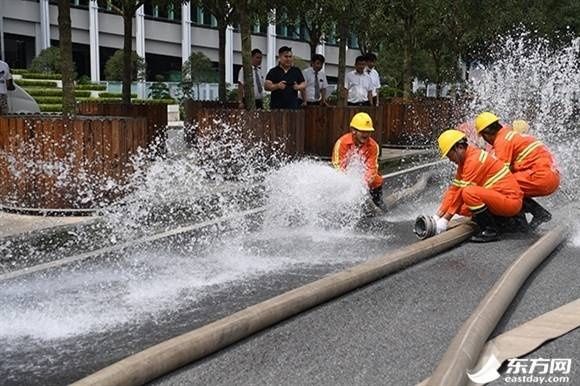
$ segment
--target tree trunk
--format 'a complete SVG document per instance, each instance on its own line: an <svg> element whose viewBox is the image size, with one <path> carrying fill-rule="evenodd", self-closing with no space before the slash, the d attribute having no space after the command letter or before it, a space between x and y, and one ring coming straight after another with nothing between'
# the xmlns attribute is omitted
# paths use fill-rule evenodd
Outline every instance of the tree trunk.
<svg viewBox="0 0 580 386"><path fill-rule="evenodd" d="M226 40L227 24L223 23L218 20L218 35L219 55L218 57L219 63L218 67L219 81L218 93L220 102L224 103L227 101L226 90L226 67L225 58Z"/></svg>
<svg viewBox="0 0 580 386"><path fill-rule="evenodd" d="M406 38L403 43L403 98L408 100L411 96L412 72L412 54L410 44Z"/></svg>
<svg viewBox="0 0 580 386"><path fill-rule="evenodd" d="M58 0L58 13L59 35L59 41L61 60L61 67L63 94L63 114L67 117L74 116L76 112L76 104L74 92L74 70L72 54L72 40L71 29L70 8L70 4L69 0Z"/></svg>
<svg viewBox="0 0 580 386"><path fill-rule="evenodd" d="M310 38L309 42L310 48L310 60L316 53L316 49L317 47L320 43L321 34L315 31L309 31Z"/></svg>
<svg viewBox="0 0 580 386"><path fill-rule="evenodd" d="M344 21L339 24L339 48L338 69L337 92L338 101L337 106L345 106L347 98L345 94L343 93L345 81L346 63L346 50L348 34L348 26Z"/></svg>
<svg viewBox="0 0 580 386"><path fill-rule="evenodd" d="M124 37L123 60L123 70L122 93L122 102L127 104L131 103L131 95L132 73L133 72L132 65L132 31L134 10L130 9L125 9L123 14L124 26Z"/></svg>
<svg viewBox="0 0 580 386"><path fill-rule="evenodd" d="M244 105L246 109L251 111L255 109L254 80L254 74L251 63L251 26L247 8L247 4L245 0L239 1L238 11L240 24L241 41L242 49L242 58L244 82Z"/></svg>

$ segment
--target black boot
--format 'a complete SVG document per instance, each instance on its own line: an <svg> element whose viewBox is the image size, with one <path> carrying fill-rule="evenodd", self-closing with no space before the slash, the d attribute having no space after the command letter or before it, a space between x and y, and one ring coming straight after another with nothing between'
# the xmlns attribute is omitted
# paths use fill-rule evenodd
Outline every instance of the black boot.
<svg viewBox="0 0 580 386"><path fill-rule="evenodd" d="M473 220L477 223L478 227L478 232L471 237L471 241L476 242L488 242L495 241L499 240L498 232L496 224L493 216L488 210L486 206L480 209L473 213Z"/></svg>
<svg viewBox="0 0 580 386"><path fill-rule="evenodd" d="M371 196L373 202L381 211L385 213L389 211L386 205L383 200L383 192L382 185L378 187L370 190L369 192Z"/></svg>
<svg viewBox="0 0 580 386"><path fill-rule="evenodd" d="M532 214L533 217L529 225L531 230L534 230L542 223L550 221L552 217L551 213L534 200L531 198L524 198L524 212Z"/></svg>

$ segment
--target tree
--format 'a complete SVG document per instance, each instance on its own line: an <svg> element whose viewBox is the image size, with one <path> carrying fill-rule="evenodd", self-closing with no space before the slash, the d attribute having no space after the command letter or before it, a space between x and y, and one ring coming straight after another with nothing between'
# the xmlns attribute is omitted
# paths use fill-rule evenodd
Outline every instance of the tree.
<svg viewBox="0 0 580 386"><path fill-rule="evenodd" d="M193 86L197 86L197 95L200 96L199 83L208 82L215 80L215 71L209 58L199 51L191 54L187 61L182 65L182 78L181 87L185 98L193 98Z"/></svg>
<svg viewBox="0 0 580 386"><path fill-rule="evenodd" d="M124 32L123 56L122 99L123 103L131 103L132 66L132 41L133 19L138 8L142 6L146 0L97 0L100 6L104 7L108 7L123 18ZM165 6L181 4L187 0L152 0L153 5Z"/></svg>
<svg viewBox="0 0 580 386"><path fill-rule="evenodd" d="M238 0L233 3L235 5L237 14L240 24L240 30L242 50L242 68L244 79L244 106L249 110L255 110L254 82L253 72L251 64L251 24L258 22L265 22L269 21L269 15L271 10L275 7L275 3L265 0Z"/></svg>
<svg viewBox="0 0 580 386"><path fill-rule="evenodd" d="M235 2L220 0L196 0L191 3L196 4L202 7L205 12L209 13L215 17L217 23L218 35L218 63L219 85L219 100L225 103L227 99L226 90L226 79L225 75L226 71L225 67L226 63L225 56L226 34L228 25L233 25L237 21L237 17L233 3Z"/></svg>
<svg viewBox="0 0 580 386"><path fill-rule="evenodd" d="M122 81L123 79L125 66L124 65L124 50L117 50L107 61L105 65L105 79L112 81ZM146 64L144 59L137 55L136 51L131 51L131 81L140 80L145 79Z"/></svg>
<svg viewBox="0 0 580 386"><path fill-rule="evenodd" d="M278 21L288 25L294 25L298 24L305 28L308 36L308 41L310 48L310 58L316 54L316 48L322 41L322 37L331 33L333 29L333 20L328 15L333 11L334 1L330 0L289 0L283 2L277 9L279 14Z"/></svg>
<svg viewBox="0 0 580 386"><path fill-rule="evenodd" d="M63 91L63 115L68 116L75 115L76 111L76 104L74 92L74 80L75 76L74 71L74 67L72 57L72 42L71 29L70 6L70 2L67 0L58 0L58 13L59 35L59 39L61 63L61 68Z"/></svg>

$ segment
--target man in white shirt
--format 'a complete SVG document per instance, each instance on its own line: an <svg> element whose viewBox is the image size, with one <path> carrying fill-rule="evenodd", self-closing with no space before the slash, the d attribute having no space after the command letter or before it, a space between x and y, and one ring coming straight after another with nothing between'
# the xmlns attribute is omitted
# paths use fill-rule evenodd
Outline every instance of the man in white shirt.
<svg viewBox="0 0 580 386"><path fill-rule="evenodd" d="M263 109L264 85L264 77L261 70L261 66L263 54L260 49L254 49L251 53L252 74L253 78L254 88L255 105L257 109ZM239 108L244 108L244 80L243 67L239 69L238 84L238 98Z"/></svg>
<svg viewBox="0 0 580 386"><path fill-rule="evenodd" d="M316 54L311 58L311 66L303 71L303 75L306 81L306 88L301 91L303 103L302 105L320 105L327 106L326 97L326 91L328 87L327 77L322 69L325 61L324 55Z"/></svg>
<svg viewBox="0 0 580 386"><path fill-rule="evenodd" d="M372 99L372 80L365 70L366 64L364 56L358 56L355 61L355 70L346 73L345 79L344 92L347 93L348 106L370 106Z"/></svg>
<svg viewBox="0 0 580 386"><path fill-rule="evenodd" d="M8 104L7 91L11 91L15 89L9 67L7 63L1 60L0 61L0 115L8 115Z"/></svg>
<svg viewBox="0 0 580 386"><path fill-rule="evenodd" d="M379 106L378 90L381 86L380 81L380 77L375 67L376 62L377 58L374 53L368 53L365 55L367 68L366 71L370 77L372 82L371 84L373 88L372 91L372 100L371 104L374 106Z"/></svg>

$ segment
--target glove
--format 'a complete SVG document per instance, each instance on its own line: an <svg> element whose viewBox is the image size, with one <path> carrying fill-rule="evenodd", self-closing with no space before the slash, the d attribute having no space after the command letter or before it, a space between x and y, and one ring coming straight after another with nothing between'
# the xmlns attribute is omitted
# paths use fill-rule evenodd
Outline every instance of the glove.
<svg viewBox="0 0 580 386"><path fill-rule="evenodd" d="M448 224L449 221L446 219L442 217L436 219L436 234L439 234L447 230Z"/></svg>

